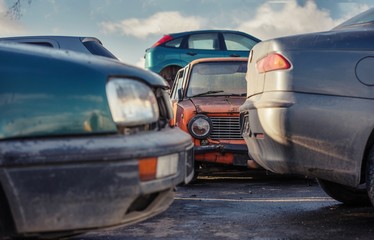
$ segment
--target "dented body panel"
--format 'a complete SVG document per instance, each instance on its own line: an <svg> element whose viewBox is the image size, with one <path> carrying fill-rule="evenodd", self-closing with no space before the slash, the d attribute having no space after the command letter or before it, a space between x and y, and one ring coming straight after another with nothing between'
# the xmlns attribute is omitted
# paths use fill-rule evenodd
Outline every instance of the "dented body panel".
<svg viewBox="0 0 374 240"><path fill-rule="evenodd" d="M372 42L373 24L354 27L338 28L328 32L306 34L274 39L262 42L256 45L251 53L246 79L248 84L248 97L245 103L240 107L243 135L249 150L255 161L265 168L277 173L298 174L315 177L355 188L366 181L364 175L368 150L373 141L370 137L374 128L374 114L373 101L374 92L372 60L374 56L374 46ZM289 69L259 73L256 64L270 53L279 53L292 64Z"/></svg>
<svg viewBox="0 0 374 240"><path fill-rule="evenodd" d="M191 148L189 137L181 131L169 129L161 132L134 135L130 138L119 135L95 137L69 137L54 139L12 140L0 142L0 179L9 200L9 204L13 214L16 227L18 232L31 233L42 231L61 231L71 229L82 229L108 227L132 223L142 219L144 214L141 210L145 210L148 214L153 215L166 209L173 199L173 187L184 181L187 155L186 150ZM140 183L138 172L138 161L143 158L168 155L174 153L178 153L179 162L178 173L165 179ZM153 197L157 200L167 198L161 202L143 206L144 209L131 210L136 204L136 199L141 196Z"/></svg>

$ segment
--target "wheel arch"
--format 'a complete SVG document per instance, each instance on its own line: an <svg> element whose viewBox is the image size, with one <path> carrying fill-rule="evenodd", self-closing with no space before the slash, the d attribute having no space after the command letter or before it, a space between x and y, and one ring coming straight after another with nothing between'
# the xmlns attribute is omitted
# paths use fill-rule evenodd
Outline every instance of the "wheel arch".
<svg viewBox="0 0 374 240"><path fill-rule="evenodd" d="M165 70L171 68L173 68L180 69L184 67L182 64L170 64L168 65L163 67L160 71L160 73Z"/></svg>
<svg viewBox="0 0 374 240"><path fill-rule="evenodd" d="M368 159L368 156L372 147L374 144L374 129L372 129L372 131L370 134L366 144L364 152L362 161L361 168L360 182L361 184L366 182L366 176L365 178L366 172L367 163Z"/></svg>
<svg viewBox="0 0 374 240"><path fill-rule="evenodd" d="M159 73L169 84L170 87L172 87L172 84L177 73L179 69L183 68L183 66L177 64L173 64L163 67Z"/></svg>

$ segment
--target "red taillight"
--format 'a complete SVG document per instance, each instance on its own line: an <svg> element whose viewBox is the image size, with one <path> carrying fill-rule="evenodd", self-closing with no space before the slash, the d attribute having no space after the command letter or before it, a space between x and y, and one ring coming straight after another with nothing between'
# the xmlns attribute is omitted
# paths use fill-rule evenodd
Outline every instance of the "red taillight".
<svg viewBox="0 0 374 240"><path fill-rule="evenodd" d="M155 47L160 45L173 39L173 37L169 35L164 35L161 39L156 42L152 47Z"/></svg>
<svg viewBox="0 0 374 240"><path fill-rule="evenodd" d="M292 66L291 65L286 58L281 55L277 53L271 53L257 62L256 64L257 68L257 70L259 73L263 73L276 70L288 69Z"/></svg>

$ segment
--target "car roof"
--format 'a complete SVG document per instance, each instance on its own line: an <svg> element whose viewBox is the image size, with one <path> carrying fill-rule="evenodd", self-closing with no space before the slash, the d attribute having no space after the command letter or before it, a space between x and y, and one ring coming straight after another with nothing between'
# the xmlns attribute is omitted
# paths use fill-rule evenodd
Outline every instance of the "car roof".
<svg viewBox="0 0 374 240"><path fill-rule="evenodd" d="M85 48L81 48L81 43L92 41L99 43L101 45L103 45L101 41L98 39L94 37L74 36L63 36L45 35L41 35L39 36L22 36L6 37L2 37L1 36L0 41L8 41L22 43L39 43L44 42L49 44L49 47L66 49L75 50L80 50L78 51L89 53L89 51Z"/></svg>
<svg viewBox="0 0 374 240"><path fill-rule="evenodd" d="M67 61L79 63L90 63L94 64L104 61L120 62L114 59L106 58L98 58L93 55L85 54L80 52L70 51L52 48L47 48L38 46L23 44L18 44L13 42L9 42L3 41L5 42L0 42L0 51L7 52L14 54L18 54L31 55L40 57L45 58L55 58Z"/></svg>
<svg viewBox="0 0 374 240"><path fill-rule="evenodd" d="M97 41L101 43L102 42L98 39L94 37L88 36L68 36L50 35L31 35L29 36L21 36L5 37L1 37L0 39L3 40L10 39L8 40L13 40L32 39L39 39L43 38L46 39L59 40L78 39L82 40L84 39Z"/></svg>
<svg viewBox="0 0 374 240"><path fill-rule="evenodd" d="M243 62L247 62L248 60L248 58L238 57L220 57L216 58L202 58L191 61L189 65L191 66L195 65L199 63L212 62L226 62L230 61L233 62L238 62L242 61Z"/></svg>
<svg viewBox="0 0 374 240"><path fill-rule="evenodd" d="M102 56L117 59L117 57L106 48L99 39L95 37L85 36L69 36L47 35L41 35L39 36L24 36L4 37L0 38L1 42L7 41L11 42L15 42L25 44L33 44L46 47L53 47L51 48L70 50L84 53L89 54L93 54L98 56ZM91 45L92 42L95 45ZM94 47L99 46L101 47Z"/></svg>
<svg viewBox="0 0 374 240"><path fill-rule="evenodd" d="M231 30L216 29L214 30L210 29L208 30L198 30L182 32L171 33L167 34L174 37L178 37L191 34L208 33L230 33L243 34L255 39L259 41L261 40L247 33L241 31Z"/></svg>
<svg viewBox="0 0 374 240"><path fill-rule="evenodd" d="M215 29L207 29L205 30L199 30L189 31L179 32L169 33L169 35L182 34L184 35L185 34L203 33L219 32L223 32L240 33L245 33L243 32L233 30L229 30Z"/></svg>
<svg viewBox="0 0 374 240"><path fill-rule="evenodd" d="M53 48L49 48L11 42L4 42L0 42L0 53L12 55L13 54L31 56L38 58L49 58L52 60L58 60L62 62L71 62L69 63L80 65L90 69L98 74L102 74L106 76L121 76L136 79L141 79L154 86L167 87L167 84L165 80L157 74L119 61L115 59L102 57L103 58L90 54L86 54L79 52L62 50Z"/></svg>

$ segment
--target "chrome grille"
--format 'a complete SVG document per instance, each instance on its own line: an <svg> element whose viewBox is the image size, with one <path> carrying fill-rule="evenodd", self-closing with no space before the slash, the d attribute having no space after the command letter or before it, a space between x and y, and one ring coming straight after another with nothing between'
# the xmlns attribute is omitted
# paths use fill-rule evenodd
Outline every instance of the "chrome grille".
<svg viewBox="0 0 374 240"><path fill-rule="evenodd" d="M213 139L243 139L240 132L240 128L239 117L210 117L211 120L213 125L212 131L210 137Z"/></svg>

